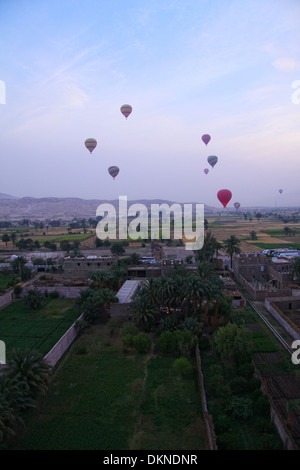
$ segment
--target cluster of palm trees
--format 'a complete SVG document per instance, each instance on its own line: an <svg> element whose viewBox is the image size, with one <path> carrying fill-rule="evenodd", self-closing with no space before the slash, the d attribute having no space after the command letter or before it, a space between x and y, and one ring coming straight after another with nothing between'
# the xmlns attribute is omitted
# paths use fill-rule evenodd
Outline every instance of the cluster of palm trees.
<svg viewBox="0 0 300 470"><path fill-rule="evenodd" d="M240 240L234 235L232 235L221 243L212 235L211 231L207 231L204 238L204 243L201 249L194 252L196 261L208 261L212 262L215 254L217 259L221 249L230 256L231 266L232 269L233 255L241 252L240 244Z"/></svg>
<svg viewBox="0 0 300 470"><path fill-rule="evenodd" d="M132 314L131 317L133 321L147 329L164 319L168 319L171 326L170 318L176 326L186 319L191 318L197 322L202 322L206 326L211 318L211 326L213 330L215 329L219 318L220 304L226 303L223 292L223 283L221 279L214 271L211 263L206 261L197 263L197 269L192 272L181 267L173 269L172 273L167 277L162 277L145 281L135 297L131 305ZM227 312L222 309L222 316L226 316ZM230 307L227 309L229 315Z"/></svg>

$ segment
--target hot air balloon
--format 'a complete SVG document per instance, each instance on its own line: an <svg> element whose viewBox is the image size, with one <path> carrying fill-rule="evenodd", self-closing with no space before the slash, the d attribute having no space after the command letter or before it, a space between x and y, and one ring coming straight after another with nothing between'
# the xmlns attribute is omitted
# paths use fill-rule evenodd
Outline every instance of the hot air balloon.
<svg viewBox="0 0 300 470"><path fill-rule="evenodd" d="M217 197L223 206L226 207L228 203L231 199L232 195L231 191L227 189L221 189L223 190L219 190L217 194Z"/></svg>
<svg viewBox="0 0 300 470"><path fill-rule="evenodd" d="M116 166L110 166L108 169L109 174L114 178L112 179L115 179L119 172L119 168Z"/></svg>
<svg viewBox="0 0 300 470"><path fill-rule="evenodd" d="M130 105L126 104L124 105L122 105L120 109L122 114L124 115L126 119L130 115L132 111L132 107Z"/></svg>
<svg viewBox="0 0 300 470"><path fill-rule="evenodd" d="M216 156L209 156L207 159L208 163L213 167L215 166L218 161L218 157Z"/></svg>
<svg viewBox="0 0 300 470"><path fill-rule="evenodd" d="M207 169L204 169L204 173L207 174L208 174L209 170L210 169L205 168Z"/></svg>
<svg viewBox="0 0 300 470"><path fill-rule="evenodd" d="M239 202L235 202L234 205L234 207L238 210L240 206L240 203Z"/></svg>
<svg viewBox="0 0 300 470"><path fill-rule="evenodd" d="M202 137L202 141L206 144L204 145L207 145L211 139L210 135L206 134L205 133Z"/></svg>
<svg viewBox="0 0 300 470"><path fill-rule="evenodd" d="M283 189L279 189L279 193L282 194L283 193Z"/></svg>
<svg viewBox="0 0 300 470"><path fill-rule="evenodd" d="M86 148L90 151L91 154L93 150L94 150L97 145L97 141L96 140L92 138L89 138L85 140L85 144Z"/></svg>

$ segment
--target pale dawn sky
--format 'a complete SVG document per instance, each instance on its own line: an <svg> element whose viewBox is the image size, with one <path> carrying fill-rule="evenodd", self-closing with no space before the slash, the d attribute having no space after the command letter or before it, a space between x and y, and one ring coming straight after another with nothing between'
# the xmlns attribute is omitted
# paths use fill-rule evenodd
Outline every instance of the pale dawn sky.
<svg viewBox="0 0 300 470"><path fill-rule="evenodd" d="M76 197L88 199L115 199L124 194L129 199L166 199L171 201L204 203L216 207L221 206L216 196L219 189L231 189L233 197L228 207L238 200L242 206L300 206L300 0L87 0L83 2L75 0L0 0L0 82L0 151L1 157L0 192L19 197ZM96 138L98 145L91 155L83 144L87 138ZM130 104L133 110L127 121L120 111L122 104ZM121 169L114 181L107 170L113 164ZM213 169L207 161L209 155L218 156L218 162ZM210 134L211 140L207 146L201 140L202 134Z"/></svg>

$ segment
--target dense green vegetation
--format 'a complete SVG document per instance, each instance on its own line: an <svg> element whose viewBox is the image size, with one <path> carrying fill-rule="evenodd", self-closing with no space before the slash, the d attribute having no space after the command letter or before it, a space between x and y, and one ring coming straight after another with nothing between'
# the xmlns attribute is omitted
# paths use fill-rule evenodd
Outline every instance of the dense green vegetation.
<svg viewBox="0 0 300 470"><path fill-rule="evenodd" d="M70 299L56 299L46 298L39 308L34 309L23 300L16 301L1 310L0 323L0 339L5 342L8 358L10 353L14 348L18 348L36 350L43 354L47 354L54 345L78 317L78 313L73 309L74 301Z"/></svg>
<svg viewBox="0 0 300 470"><path fill-rule="evenodd" d="M9 446L14 449L99 449L111 450L118 449L162 449L166 450L187 449L206 449L206 433L201 414L201 403L198 389L193 377L182 378L172 366L177 356L155 354L151 352L145 354L134 351L124 351L119 334L119 328L110 324L104 325L95 324L77 339L59 366L50 384L48 392L41 403L39 410L31 412L28 416L26 430Z"/></svg>

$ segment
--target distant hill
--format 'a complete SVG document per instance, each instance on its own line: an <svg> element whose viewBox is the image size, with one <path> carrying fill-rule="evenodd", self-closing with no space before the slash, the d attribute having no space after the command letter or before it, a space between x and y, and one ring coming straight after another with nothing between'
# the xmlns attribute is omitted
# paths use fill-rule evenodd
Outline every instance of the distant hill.
<svg viewBox="0 0 300 470"><path fill-rule="evenodd" d="M111 203L117 208L119 204L119 200L89 200L78 198L57 198L53 197L45 198L34 198L30 197L16 198L11 197L5 198L1 197L0 212L0 220L19 220L26 218L33 220L60 219L69 221L75 218L85 218L96 217L96 210L99 205L105 203ZM171 201L156 199L150 200L128 200L128 207L136 203L144 204L149 211L152 203L161 204L165 203L171 206L175 202ZM205 214L218 212L217 209L205 205Z"/></svg>
<svg viewBox="0 0 300 470"><path fill-rule="evenodd" d="M17 199L16 197L3 193L0 193L0 199Z"/></svg>

